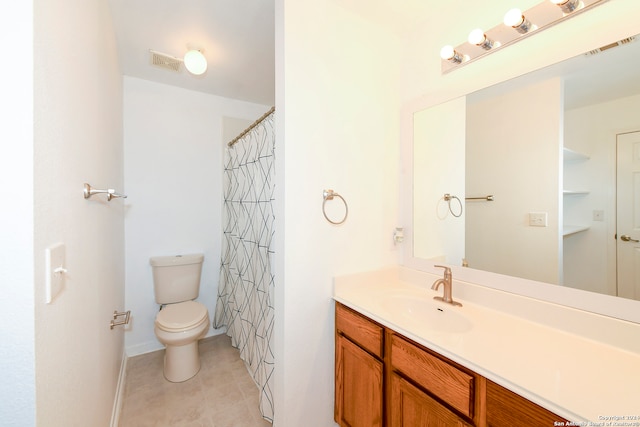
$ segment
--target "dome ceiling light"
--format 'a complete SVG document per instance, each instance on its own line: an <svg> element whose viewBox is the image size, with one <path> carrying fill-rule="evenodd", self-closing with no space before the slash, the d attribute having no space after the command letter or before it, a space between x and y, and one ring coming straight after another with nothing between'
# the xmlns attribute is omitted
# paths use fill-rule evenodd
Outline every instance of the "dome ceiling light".
<svg viewBox="0 0 640 427"><path fill-rule="evenodd" d="M182 59L174 56L149 49L151 56L151 64L163 68L173 71L179 72L180 67L180 63L183 63L188 72L196 76L201 75L207 71L207 60L203 53L204 49L190 45L186 46L188 50Z"/></svg>
<svg viewBox="0 0 640 427"><path fill-rule="evenodd" d="M188 52L184 56L183 61L186 69L192 74L196 75L200 75L204 73L207 69L207 62L206 58L202 52L205 51L201 48L188 46Z"/></svg>

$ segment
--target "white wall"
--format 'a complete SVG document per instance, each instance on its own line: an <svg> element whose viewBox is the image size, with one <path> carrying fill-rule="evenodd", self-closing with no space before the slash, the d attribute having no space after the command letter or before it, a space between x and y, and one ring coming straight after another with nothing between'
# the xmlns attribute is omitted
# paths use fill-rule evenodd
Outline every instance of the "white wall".
<svg viewBox="0 0 640 427"><path fill-rule="evenodd" d="M0 386L0 419L3 425L21 427L35 424L35 365L33 267L33 54L31 49L33 38L33 2L11 2L3 6L3 12L0 16L0 47L18 66L7 67L0 82L0 126L4 135L0 144L3 154L0 158L0 192L2 199L2 208L0 212L0 233L3 243L0 248L0 268L3 272L0 286L4 292L0 302L0 340L0 371L4 372Z"/></svg>
<svg viewBox="0 0 640 427"><path fill-rule="evenodd" d="M222 117L222 140L223 146L234 139L247 129L256 120L249 120L241 119L230 117Z"/></svg>
<svg viewBox="0 0 640 427"><path fill-rule="evenodd" d="M561 251L559 244L561 220L560 192L562 179L561 173L562 121L562 84L560 79L554 78L474 103L471 96L467 105L466 140L467 165L466 191L469 196L494 195L494 202L466 203L466 257L470 267L550 283L560 284L559 264ZM547 213L547 227L531 227L529 223L529 212ZM521 109L526 99L526 113Z"/></svg>
<svg viewBox="0 0 640 427"><path fill-rule="evenodd" d="M332 302L332 278L337 275L396 264L398 260L392 239L393 229L397 226L399 161L398 142L399 125L398 66L399 39L331 2L301 2L293 0L281 0L276 3L277 28L276 135L276 241L275 426L333 426L334 306ZM324 219L321 208L323 189L332 189L343 195L349 205L349 217L342 226L333 226Z"/></svg>
<svg viewBox="0 0 640 427"><path fill-rule="evenodd" d="M584 196L574 196L567 200L565 218L573 224L586 225L590 226L589 230L564 238L564 271L565 285L600 293L616 294L616 241L612 238L616 232L616 192L611 190L616 186L615 168L616 160L616 134L640 129L640 119L637 113L640 107L640 96L632 96L613 101L567 111L565 115L565 146L589 156L589 160L576 162L565 167L566 187L589 190L589 194ZM604 221L593 221L593 210L600 210L604 212Z"/></svg>
<svg viewBox="0 0 640 427"><path fill-rule="evenodd" d="M110 422L123 353L123 331L119 328L110 331L109 324L114 310L124 310L124 240L123 203L119 200L108 202L103 198L83 199L83 182L100 187L123 189L122 115L122 81L118 66L115 37L108 5L104 1L66 0L54 2L35 2L34 19L34 119L34 149L35 159L34 188L35 228L34 277L37 425L49 426L91 425L106 426ZM45 279L44 256L46 247L61 242L66 245L66 283L60 295L50 304L45 304Z"/></svg>
<svg viewBox="0 0 640 427"><path fill-rule="evenodd" d="M271 107L219 97L125 76L124 81L124 123L125 191L128 196L125 203L126 267L126 306L132 313L132 324L125 335L126 349L129 356L163 348L154 335L154 320L159 307L155 302L149 257L156 256L195 253L205 253L199 301L206 305L212 319L216 301L221 250L222 170L223 149L228 141L223 139L223 117L233 117L253 122ZM209 335L223 332L210 329Z"/></svg>

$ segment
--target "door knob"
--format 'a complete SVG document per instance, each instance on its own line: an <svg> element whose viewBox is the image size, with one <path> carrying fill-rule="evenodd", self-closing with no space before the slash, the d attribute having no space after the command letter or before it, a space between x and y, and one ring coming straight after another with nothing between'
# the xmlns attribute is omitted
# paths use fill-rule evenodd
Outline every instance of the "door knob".
<svg viewBox="0 0 640 427"><path fill-rule="evenodd" d="M640 242L640 240L634 239L627 235L621 235L620 237L622 241L629 242Z"/></svg>

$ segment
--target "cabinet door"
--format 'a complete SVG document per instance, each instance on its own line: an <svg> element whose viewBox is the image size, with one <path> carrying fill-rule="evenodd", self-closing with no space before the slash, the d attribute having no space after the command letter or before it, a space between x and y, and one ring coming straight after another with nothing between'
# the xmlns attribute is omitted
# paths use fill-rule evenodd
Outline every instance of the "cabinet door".
<svg viewBox="0 0 640 427"><path fill-rule="evenodd" d="M389 414L390 427L468 427L470 425L421 390L405 380L397 374L391 374L391 390Z"/></svg>
<svg viewBox="0 0 640 427"><path fill-rule="evenodd" d="M487 421L487 426L492 427L511 427L517 425L542 426L567 425L568 421L491 381L487 381L486 407Z"/></svg>
<svg viewBox="0 0 640 427"><path fill-rule="evenodd" d="M341 427L382 427L383 399L383 363L343 336L338 334L336 338L335 395L335 420Z"/></svg>

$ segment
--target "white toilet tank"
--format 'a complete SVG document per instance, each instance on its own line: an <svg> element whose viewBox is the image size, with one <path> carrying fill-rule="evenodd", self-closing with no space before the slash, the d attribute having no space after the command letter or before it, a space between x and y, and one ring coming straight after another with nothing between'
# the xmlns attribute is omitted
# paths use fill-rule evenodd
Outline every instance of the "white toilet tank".
<svg viewBox="0 0 640 427"><path fill-rule="evenodd" d="M152 267L155 298L156 302L160 304L165 304L176 303L196 299L199 293L202 265L204 258L203 254L191 254L187 255L165 256L153 257L149 260Z"/></svg>

